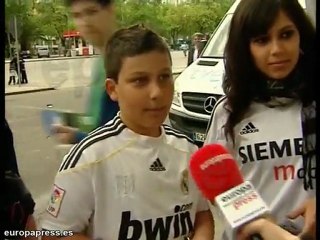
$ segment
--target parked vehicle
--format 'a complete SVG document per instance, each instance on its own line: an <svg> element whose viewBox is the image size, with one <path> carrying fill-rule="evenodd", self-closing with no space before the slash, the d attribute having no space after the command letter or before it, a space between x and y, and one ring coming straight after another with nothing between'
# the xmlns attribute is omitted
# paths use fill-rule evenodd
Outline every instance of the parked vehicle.
<svg viewBox="0 0 320 240"><path fill-rule="evenodd" d="M47 57L49 58L50 56L50 51L48 46L38 46L36 47L37 49L37 54L38 58Z"/></svg>
<svg viewBox="0 0 320 240"><path fill-rule="evenodd" d="M185 51L189 49L189 45L186 43L182 43L180 46L180 50L181 50Z"/></svg>
<svg viewBox="0 0 320 240"><path fill-rule="evenodd" d="M20 56L24 59L28 59L32 58L32 56L30 50L23 50L20 52Z"/></svg>
<svg viewBox="0 0 320 240"><path fill-rule="evenodd" d="M185 57L187 56L187 53L189 49L189 45L186 43L182 43L179 48L179 50L182 50Z"/></svg>

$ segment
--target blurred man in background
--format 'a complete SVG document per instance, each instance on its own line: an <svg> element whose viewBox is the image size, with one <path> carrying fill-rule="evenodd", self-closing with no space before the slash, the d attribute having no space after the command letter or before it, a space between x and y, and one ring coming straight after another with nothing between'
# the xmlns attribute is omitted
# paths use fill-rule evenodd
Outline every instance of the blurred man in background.
<svg viewBox="0 0 320 240"><path fill-rule="evenodd" d="M188 56L188 61L187 66L188 66L196 60L200 55L204 47L204 43L203 45L202 40L204 36L204 34L202 33L194 33L192 37L192 45L189 49Z"/></svg>
<svg viewBox="0 0 320 240"><path fill-rule="evenodd" d="M84 38L93 44L96 49L102 54L104 53L104 47L116 28L116 18L114 4L113 0L65 0L66 5L70 8L71 16L72 14L76 27ZM89 99L86 114L91 117L92 130L104 124L113 118L119 110L117 102L114 102L106 92L105 88L106 72L104 68L104 63L103 56L99 56L95 61L93 65ZM77 143L87 136L88 133L70 126L56 125L53 130L53 132L60 143L67 144L72 144Z"/></svg>

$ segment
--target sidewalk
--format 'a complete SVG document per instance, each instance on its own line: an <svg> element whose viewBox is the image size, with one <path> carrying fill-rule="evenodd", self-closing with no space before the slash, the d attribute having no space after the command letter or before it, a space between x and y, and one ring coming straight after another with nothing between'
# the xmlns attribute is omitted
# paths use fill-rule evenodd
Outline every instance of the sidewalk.
<svg viewBox="0 0 320 240"><path fill-rule="evenodd" d="M27 93L43 91L54 90L56 88L43 85L44 86L39 86L38 84L34 84L30 83L26 84L22 84L19 86L18 84L14 85L11 84L9 87L7 83L6 82L5 91L5 95L11 95Z"/></svg>
<svg viewBox="0 0 320 240"><path fill-rule="evenodd" d="M87 58L94 58L100 56L96 54L96 55L77 56L69 57L62 56L56 55L51 55L50 58L39 58L33 57L35 58L30 58L24 59L26 63L27 62L31 62L44 61L61 60L70 59ZM10 59L6 58L5 61L6 64L8 64L10 63Z"/></svg>
<svg viewBox="0 0 320 240"><path fill-rule="evenodd" d="M29 83L27 84L23 84L17 85L19 84L13 85L8 85L7 81L5 84L5 95L13 95L20 94L37 92L53 90L60 88L60 87L51 86L45 81L42 82L29 80ZM174 71L173 72L174 78L180 74L183 70L184 69L178 69ZM72 81L73 80L68 80L69 84L68 85L74 84L72 82ZM83 84L82 87L84 87L88 84ZM75 85L74 85L73 87L80 87ZM61 88L65 88L67 87L63 87Z"/></svg>
<svg viewBox="0 0 320 240"><path fill-rule="evenodd" d="M30 93L45 91L61 89L70 88L85 87L89 85L90 78L87 78L83 77L79 78L75 82L74 78L68 77L61 77L57 76L57 81L49 81L47 80L50 79L49 75L45 81L43 78L32 78L28 77L28 84L24 84L8 85L8 82L5 82L5 95L12 95ZM62 80L59 83L58 79Z"/></svg>
<svg viewBox="0 0 320 240"><path fill-rule="evenodd" d="M81 87L85 87L89 85L91 80L91 71L94 57L80 57L76 58L67 58L53 59L53 58L45 60L31 61L26 62L26 67L29 84L13 85L8 85L9 75L9 64L5 64L5 95L9 95L35 92L59 89ZM186 58L178 52L176 53L172 53L173 57L173 73L175 79L186 67Z"/></svg>

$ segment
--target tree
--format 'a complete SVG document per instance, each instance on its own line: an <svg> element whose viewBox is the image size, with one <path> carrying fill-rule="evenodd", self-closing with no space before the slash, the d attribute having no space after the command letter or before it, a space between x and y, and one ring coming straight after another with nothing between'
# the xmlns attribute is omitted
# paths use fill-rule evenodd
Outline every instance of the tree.
<svg viewBox="0 0 320 240"><path fill-rule="evenodd" d="M39 26L39 22L37 18L34 18L32 11L32 2L30 1L15 0L17 1L9 0L5 1L5 24L7 29L12 33L13 32L12 25L13 18L16 17L17 21L18 31L18 40L21 46L21 50L25 50L30 48L32 42L41 36L41 26Z"/></svg>
<svg viewBox="0 0 320 240"><path fill-rule="evenodd" d="M163 17L164 23L166 27L168 35L169 35L173 44L177 41L176 40L181 32L183 28L183 23L186 23L186 20L187 16L186 11L187 9L185 5L180 5L179 7L174 5L167 5L168 8Z"/></svg>
<svg viewBox="0 0 320 240"><path fill-rule="evenodd" d="M62 45L65 46L65 39L63 35L65 31L70 29L74 29L74 26L69 15L68 11L64 5L62 0L46 0L48 1L36 3L35 9L39 18L41 19L42 27L42 32L43 36L58 37Z"/></svg>
<svg viewBox="0 0 320 240"><path fill-rule="evenodd" d="M215 28L232 3L233 2L229 0L229 5L218 2L211 2L209 6L205 3L197 4L180 4L176 6L174 5L168 5L166 10L162 16L163 23L166 27L167 31L171 38L173 43L175 42L178 37L186 38L188 37L190 38L193 33L198 32L206 33L209 32L213 32Z"/></svg>
<svg viewBox="0 0 320 240"><path fill-rule="evenodd" d="M161 4L161 0L115 0L117 19L120 27L125 27L136 24L142 23L155 31L165 38L170 39L171 43L175 43L178 37L186 38L196 32L212 32L215 28L223 16L234 0L194 0L193 3L186 3L177 5L167 4ZM63 35L64 31L75 29L72 19L69 16L69 12L64 5L64 0L6 0L6 7L5 12L6 16L6 29L9 29L9 20L16 15L19 23L20 41L22 49L28 49L33 42L41 37L49 36L59 38L62 44L66 44Z"/></svg>

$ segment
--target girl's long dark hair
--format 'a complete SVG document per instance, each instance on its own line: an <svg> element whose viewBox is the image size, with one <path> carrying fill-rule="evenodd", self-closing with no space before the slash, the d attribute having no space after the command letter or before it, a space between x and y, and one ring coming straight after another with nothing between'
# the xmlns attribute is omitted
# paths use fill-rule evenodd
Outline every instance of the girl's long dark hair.
<svg viewBox="0 0 320 240"><path fill-rule="evenodd" d="M240 122L247 110L251 102L255 99L266 101L268 100L268 90L267 81L257 69L253 61L249 48L250 40L255 37L266 34L272 26L281 9L287 15L296 26L300 35L300 44L301 54L294 73L299 72L299 77L296 77L294 82L297 96L305 106L311 103L314 99L315 94L314 92L315 54L315 29L311 21L297 0L243 0L239 4L231 21L228 39L225 50L225 74L223 82L223 88L228 100L226 106L230 114L225 125L225 134L228 139L229 135L234 143L234 133L233 129L236 124Z"/></svg>

